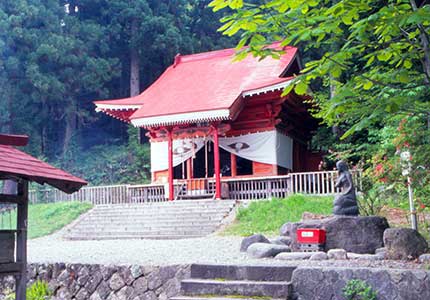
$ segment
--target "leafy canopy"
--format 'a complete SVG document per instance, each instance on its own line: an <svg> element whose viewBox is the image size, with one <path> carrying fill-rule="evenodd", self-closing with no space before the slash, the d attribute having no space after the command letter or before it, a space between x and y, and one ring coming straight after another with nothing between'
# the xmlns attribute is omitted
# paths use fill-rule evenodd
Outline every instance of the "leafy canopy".
<svg viewBox="0 0 430 300"><path fill-rule="evenodd" d="M329 125L347 123L352 125L343 137L394 114L427 114L430 109L428 100L430 84L430 60L429 43L430 5L422 1L392 0L388 1L358 0L331 1L325 0L298 0L292 1L282 0L260 1L226 0L215 0L210 3L214 10L231 9L231 14L221 20L224 24L219 30L229 36L240 34L241 39L237 46L239 59L250 53L263 58L269 55L280 55L267 47L271 42L281 40L283 45L296 45L308 53L314 51L314 55L308 58L301 75L295 79L295 88L291 84L289 92L293 87L298 94L305 94L310 87L324 87L324 83L329 79L336 92L330 97L319 96L315 98L320 110L317 114Z"/></svg>

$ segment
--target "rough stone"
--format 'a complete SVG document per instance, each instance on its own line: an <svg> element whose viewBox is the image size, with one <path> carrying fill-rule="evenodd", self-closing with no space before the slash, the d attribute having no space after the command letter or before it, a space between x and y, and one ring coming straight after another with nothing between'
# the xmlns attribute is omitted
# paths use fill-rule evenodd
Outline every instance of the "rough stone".
<svg viewBox="0 0 430 300"><path fill-rule="evenodd" d="M85 286L86 290L91 294L95 291L100 283L103 279L103 277L100 272L96 272L98 271L94 272L93 273L91 277L90 277Z"/></svg>
<svg viewBox="0 0 430 300"><path fill-rule="evenodd" d="M363 254L351 253L347 253L347 258L349 259L366 260L374 261L377 260L383 260L384 258L384 257L381 253L375 254Z"/></svg>
<svg viewBox="0 0 430 300"><path fill-rule="evenodd" d="M383 268L379 269L372 268L312 267L300 267L293 272L292 281L293 299L302 300L324 300L328 299L337 300L344 300L342 288L352 279L358 279L370 284L372 288L377 294L377 300L389 300L398 299L407 300L430 299L430 272L421 270L404 270Z"/></svg>
<svg viewBox="0 0 430 300"><path fill-rule="evenodd" d="M384 247L380 247L382 248L379 248L375 250L375 254L384 253L386 252L386 248Z"/></svg>
<svg viewBox="0 0 430 300"><path fill-rule="evenodd" d="M131 273L131 274L135 279L143 275L143 270L140 266L136 265L132 265L130 269Z"/></svg>
<svg viewBox="0 0 430 300"><path fill-rule="evenodd" d="M152 291L149 291L145 293L139 298L142 300L157 300L157 298L156 294Z"/></svg>
<svg viewBox="0 0 430 300"><path fill-rule="evenodd" d="M371 254L375 253L375 250L383 246L383 233L389 226L387 221L384 217L370 216L336 216L325 219L304 221L295 223L287 223L282 226L280 230L281 235L291 237L292 242L291 247L293 251L299 251L296 232L298 228L320 228L326 230L326 238L325 251L332 249L344 249L349 252L364 254L368 253Z"/></svg>
<svg viewBox="0 0 430 300"><path fill-rule="evenodd" d="M310 256L309 260L327 260L328 258L328 257L327 253L323 252L317 252L313 253L311 257Z"/></svg>
<svg viewBox="0 0 430 300"><path fill-rule="evenodd" d="M260 234L255 234L253 235L252 235L243 239L241 244L240 251L242 252L246 252L249 246L255 243L270 243L270 242L264 235Z"/></svg>
<svg viewBox="0 0 430 300"><path fill-rule="evenodd" d="M87 267L83 267L79 270L78 274L78 278L77 280L78 284L82 286L86 284L86 283L89 279L89 271Z"/></svg>
<svg viewBox="0 0 430 300"><path fill-rule="evenodd" d="M247 254L255 258L258 258L273 257L278 254L282 252L290 252L291 250L288 246L284 245L278 245L263 243L255 243L251 245L250 245L247 250Z"/></svg>
<svg viewBox="0 0 430 300"><path fill-rule="evenodd" d="M131 272L130 267L126 266L124 266L119 269L119 273L120 273L122 278L123 278L126 285L131 285L135 279Z"/></svg>
<svg viewBox="0 0 430 300"><path fill-rule="evenodd" d="M148 283L146 278L142 277L136 279L133 284L134 289L137 294L142 294L148 290Z"/></svg>
<svg viewBox="0 0 430 300"><path fill-rule="evenodd" d="M80 289L78 293L76 294L75 299L78 300L85 300L89 298L89 295L87 290L85 289Z"/></svg>
<svg viewBox="0 0 430 300"><path fill-rule="evenodd" d="M278 237L271 239L270 238L270 243L278 245L284 245L289 246L291 243L291 239L290 237L282 236L278 236Z"/></svg>
<svg viewBox="0 0 430 300"><path fill-rule="evenodd" d="M151 290L155 290L163 284L163 283L161 279L158 275L158 271L153 271L155 272L150 273L147 278L148 284L148 288Z"/></svg>
<svg viewBox="0 0 430 300"><path fill-rule="evenodd" d="M348 259L347 258L347 251L343 249L330 249L327 253L329 259L344 260Z"/></svg>
<svg viewBox="0 0 430 300"><path fill-rule="evenodd" d="M300 260L309 259L312 255L314 253L310 252L293 252L287 253L289 252L282 252L284 253L280 253L274 257L276 258L274 259L285 260Z"/></svg>
<svg viewBox="0 0 430 300"><path fill-rule="evenodd" d="M93 293L90 297L89 300L103 300L100 296L98 292Z"/></svg>
<svg viewBox="0 0 430 300"><path fill-rule="evenodd" d="M134 293L133 288L129 287L130 286L125 286L116 293L117 298L120 300L126 300L130 298L130 296Z"/></svg>
<svg viewBox="0 0 430 300"><path fill-rule="evenodd" d="M430 263L430 254L428 253L424 254L423 254L419 256L419 262L422 263Z"/></svg>
<svg viewBox="0 0 430 300"><path fill-rule="evenodd" d="M420 235L418 231L408 228L390 228L385 231L383 237L386 250L386 259L400 259L405 260L418 258L420 255L425 253L428 249L428 245L425 239Z"/></svg>
<svg viewBox="0 0 430 300"><path fill-rule="evenodd" d="M108 280L109 280L114 273L117 272L117 268L112 266L102 266L101 269L101 273L103 277L103 280L107 281Z"/></svg>
<svg viewBox="0 0 430 300"><path fill-rule="evenodd" d="M97 293L99 294L102 299L106 299L110 293L111 291L108 284L106 282L102 281L97 288Z"/></svg>
<svg viewBox="0 0 430 300"><path fill-rule="evenodd" d="M109 287L114 291L116 291L122 288L125 284L125 283L123 279L119 274L120 273L114 273L109 281Z"/></svg>
<svg viewBox="0 0 430 300"><path fill-rule="evenodd" d="M70 300L72 299L72 295L71 294L66 287L64 287L60 288L57 292L57 296L59 299Z"/></svg>

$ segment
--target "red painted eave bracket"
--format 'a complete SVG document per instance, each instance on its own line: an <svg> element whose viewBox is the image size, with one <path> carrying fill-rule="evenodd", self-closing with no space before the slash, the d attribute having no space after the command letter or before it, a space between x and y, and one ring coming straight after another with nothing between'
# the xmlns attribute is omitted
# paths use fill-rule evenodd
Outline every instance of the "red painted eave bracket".
<svg viewBox="0 0 430 300"><path fill-rule="evenodd" d="M4 145L15 146L25 146L29 143L28 142L29 137L25 135L14 135L4 134L0 134L0 144Z"/></svg>

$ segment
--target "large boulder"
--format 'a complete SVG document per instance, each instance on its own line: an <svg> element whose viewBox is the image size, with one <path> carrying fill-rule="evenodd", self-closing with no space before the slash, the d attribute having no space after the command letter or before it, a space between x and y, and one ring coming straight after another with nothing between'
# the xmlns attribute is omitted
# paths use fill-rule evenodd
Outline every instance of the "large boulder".
<svg viewBox="0 0 430 300"><path fill-rule="evenodd" d="M260 258L273 257L280 253L285 252L290 252L291 250L288 246L263 243L254 243L248 247L247 252L249 255L255 258Z"/></svg>
<svg viewBox="0 0 430 300"><path fill-rule="evenodd" d="M333 217L317 220L312 220L293 223L286 223L281 227L280 234L291 237L291 249L296 252L299 248L296 232L298 228L319 228L326 230L326 238L325 251L332 249L344 249L349 252L364 254L368 253L373 254L375 250L383 246L383 233L389 226L386 218L375 216L333 216Z"/></svg>
<svg viewBox="0 0 430 300"><path fill-rule="evenodd" d="M428 245L425 239L420 235L418 231L408 228L392 228L385 230L383 238L386 250L386 259L400 259L404 260L417 258L428 250Z"/></svg>
<svg viewBox="0 0 430 300"><path fill-rule="evenodd" d="M240 251L242 252L246 252L249 246L255 243L267 243L269 244L270 242L264 235L260 234L254 234L243 239L241 244Z"/></svg>

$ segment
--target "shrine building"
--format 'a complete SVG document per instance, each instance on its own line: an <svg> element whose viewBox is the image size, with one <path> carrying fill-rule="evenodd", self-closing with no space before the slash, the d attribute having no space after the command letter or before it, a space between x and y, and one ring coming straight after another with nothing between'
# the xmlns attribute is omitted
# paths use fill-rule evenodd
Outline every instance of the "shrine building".
<svg viewBox="0 0 430 300"><path fill-rule="evenodd" d="M322 155L310 152L309 147L312 134L318 126L318 121L310 115L306 101L310 96L299 96L292 91L283 97L282 93L284 88L291 84L294 75L300 72L300 62L297 48L285 47L280 59L269 57L262 60L251 56L234 63L235 48L188 55L177 55L173 63L155 82L139 95L125 99L95 101L96 110L145 130L150 140L151 150L151 170L153 183L167 183L169 187L167 193L169 199L173 201L175 193L175 181L188 181L188 185L194 184L191 189L204 189L208 182L212 182L214 186L214 198L221 199L221 180L225 178L274 176L295 172L316 171ZM271 46L279 48L279 43Z"/></svg>

